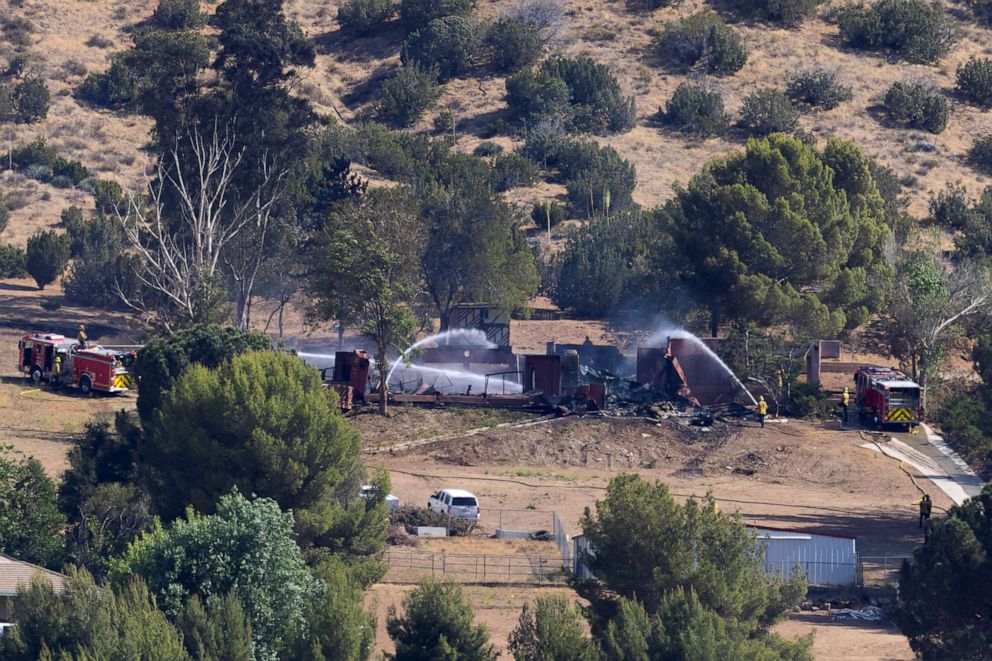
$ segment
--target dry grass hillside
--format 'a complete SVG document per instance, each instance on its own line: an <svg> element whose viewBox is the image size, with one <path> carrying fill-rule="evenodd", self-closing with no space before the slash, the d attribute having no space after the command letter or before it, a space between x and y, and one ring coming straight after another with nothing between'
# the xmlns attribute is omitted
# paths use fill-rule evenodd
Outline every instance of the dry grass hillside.
<svg viewBox="0 0 992 661"><path fill-rule="evenodd" d="M760 86L784 86L784 79L797 68L817 65L837 70L841 81L853 87L855 99L831 111L803 114L800 126L821 140L836 136L853 140L909 183L906 191L912 213L925 216L930 194L959 179L976 195L988 181L964 162L964 154L975 137L992 133L992 115L958 100L953 92L955 68L971 55L992 55L992 32L969 21L960 6L948 4L948 12L958 17L964 38L938 66L912 65L876 54L851 51L840 45L836 26L823 19L832 7L823 4L818 17L791 31L749 21L736 24L749 50L748 64L736 75L707 81L723 93L729 113L737 113L746 94ZM6 11L31 22L31 69L48 81L54 99L47 119L34 125L5 125L1 135L5 147L44 137L65 156L80 160L98 177L112 177L133 186L139 182L149 124L144 118L94 109L75 100L70 92L90 72L105 70L111 56L130 42L125 30L148 16L156 3L136 0L26 0ZM650 13L629 11L623 1L563 0L568 9L565 25L551 47L570 55L588 55L611 66L628 92L637 95L638 126L628 133L603 139L638 166L637 202L654 206L671 196L673 183L687 181L707 160L742 146L740 137L693 139L661 128L653 117L684 77L670 74L659 66L652 51L652 34L667 22L706 7L704 2L692 0ZM355 39L341 33L336 21L338 0L286 0L287 10L316 42L319 55L315 69L303 72L296 91L310 98L318 109L350 123L368 112L377 82L398 64L398 47L403 35L398 26L372 38ZM70 204L93 204L82 190L60 190L7 171L0 179L15 214L0 240L22 246L32 231L57 224L59 211ZM451 80L435 112L423 118L416 128L428 130L437 111L452 110L458 125L458 148L469 151L483 140L477 134L504 106L504 80L489 75ZM951 96L953 108L948 129L939 135L891 127L876 108L890 85L897 80L925 80ZM512 199L526 204L562 193L558 185L544 183L511 192ZM483 17L497 17L513 0L480 0L475 13ZM12 48L4 44L0 57L9 58ZM509 147L511 139L497 138Z"/></svg>

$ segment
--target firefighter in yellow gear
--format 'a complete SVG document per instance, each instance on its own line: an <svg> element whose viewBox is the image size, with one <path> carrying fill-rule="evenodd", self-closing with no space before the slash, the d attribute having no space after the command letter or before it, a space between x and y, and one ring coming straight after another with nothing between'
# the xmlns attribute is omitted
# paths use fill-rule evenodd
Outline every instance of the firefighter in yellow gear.
<svg viewBox="0 0 992 661"><path fill-rule="evenodd" d="M58 385L60 380L62 369L62 360L61 355L57 354L54 359L52 369L52 383L53 387Z"/></svg>
<svg viewBox="0 0 992 661"><path fill-rule="evenodd" d="M765 425L765 418L767 414L767 404L763 396L759 396L757 405L757 409L760 423L763 429Z"/></svg>
<svg viewBox="0 0 992 661"><path fill-rule="evenodd" d="M77 338L80 348L84 349L87 347L88 337L85 330L85 326L81 323L78 328Z"/></svg>
<svg viewBox="0 0 992 661"><path fill-rule="evenodd" d="M850 395L849 390L846 386L843 391L841 399L841 403L843 411L843 420L844 424L848 424L848 416L850 400Z"/></svg>

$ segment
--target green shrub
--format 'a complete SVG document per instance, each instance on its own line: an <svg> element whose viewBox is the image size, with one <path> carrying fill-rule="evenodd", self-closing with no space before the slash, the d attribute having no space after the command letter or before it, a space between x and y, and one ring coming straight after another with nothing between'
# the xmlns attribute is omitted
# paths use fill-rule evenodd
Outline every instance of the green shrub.
<svg viewBox="0 0 992 661"><path fill-rule="evenodd" d="M519 187L525 187L533 184L539 173L537 166L529 159L518 154L501 154L496 157L493 166L494 187L496 191L500 192Z"/></svg>
<svg viewBox="0 0 992 661"><path fill-rule="evenodd" d="M738 15L747 18L755 18L781 24L790 27L795 27L805 19L814 15L818 4L818 0L759 0L755 2L751 0L721 0L721 5Z"/></svg>
<svg viewBox="0 0 992 661"><path fill-rule="evenodd" d="M632 194L636 185L636 170L633 164L622 158L613 147L602 147L592 142L573 142L566 145L557 155L556 164L565 179L568 200L575 212L589 218L602 213L619 211L632 206Z"/></svg>
<svg viewBox="0 0 992 661"><path fill-rule="evenodd" d="M441 91L433 73L414 65L400 67L393 76L385 81L380 90L376 111L381 119L395 126L406 127L416 122L424 112L435 104Z"/></svg>
<svg viewBox="0 0 992 661"><path fill-rule="evenodd" d="M553 227L558 225L567 218L567 213L564 206L556 202L547 202L541 203L539 202L534 204L531 213L531 217L537 227L544 229L548 227L549 223Z"/></svg>
<svg viewBox="0 0 992 661"><path fill-rule="evenodd" d="M932 196L929 203L930 216L934 223L940 227L953 231L960 231L970 226L975 217L975 213L971 206L965 187L959 182L949 182L945 189Z"/></svg>
<svg viewBox="0 0 992 661"><path fill-rule="evenodd" d="M19 278L27 276L26 261L26 254L21 248L11 245L2 245L0 248L0 278Z"/></svg>
<svg viewBox="0 0 992 661"><path fill-rule="evenodd" d="M798 417L828 418L832 413L832 407L827 398L827 394L821 390L819 384L802 382L793 382L790 387L789 413Z"/></svg>
<svg viewBox="0 0 992 661"><path fill-rule="evenodd" d="M391 20L396 10L391 0L348 0L338 8L337 19L343 31L362 36L369 35L375 32Z"/></svg>
<svg viewBox="0 0 992 661"><path fill-rule="evenodd" d="M485 40L490 52L490 60L495 70L502 73L511 74L531 65L538 60L543 52L544 42L538 30L512 18L502 18L491 25L487 31Z"/></svg>
<svg viewBox="0 0 992 661"><path fill-rule="evenodd" d="M606 66L586 57L574 58L556 58L543 62L537 70L524 70L506 80L507 102L512 118L526 124L535 124L545 120L560 120L570 129L601 134L624 132L632 128L636 121L636 106L633 96L624 96L617 79Z"/></svg>
<svg viewBox="0 0 992 661"><path fill-rule="evenodd" d="M415 65L436 71L440 81L444 82L468 70L478 56L481 44L481 34L478 26L472 18L458 16L450 16L432 21L425 27L409 35L401 50L401 60L406 65Z"/></svg>
<svg viewBox="0 0 992 661"><path fill-rule="evenodd" d="M34 30L34 25L30 20L21 16L5 15L0 17L0 24L2 24L2 32L5 39L14 47L22 49L30 47L32 43L31 35Z"/></svg>
<svg viewBox="0 0 992 661"><path fill-rule="evenodd" d="M72 206L63 209L60 215L60 223L70 238L70 257L77 257L83 249L85 232L88 223L81 208L76 206Z"/></svg>
<svg viewBox="0 0 992 661"><path fill-rule="evenodd" d="M63 272L70 257L70 241L69 236L51 230L37 233L29 237L27 244L26 259L26 270L35 280L40 290L57 279Z"/></svg>
<svg viewBox="0 0 992 661"><path fill-rule="evenodd" d="M491 141L487 141L479 144L473 151L473 155L480 157L489 157L496 156L502 153L505 149L499 144Z"/></svg>
<svg viewBox="0 0 992 661"><path fill-rule="evenodd" d="M0 196L0 234L8 226L11 213L6 200L3 196Z"/></svg>
<svg viewBox="0 0 992 661"><path fill-rule="evenodd" d="M947 54L958 38L958 31L939 3L929 3L924 0L880 0L871 6L859 2L849 4L838 12L837 20L842 38L850 47L867 50L891 50L907 61L915 63L933 63Z"/></svg>
<svg viewBox="0 0 992 661"><path fill-rule="evenodd" d="M45 182L50 182L56 177L65 180L69 186L77 185L90 176L89 171L78 161L71 161L60 156L54 148L48 146L44 138L40 138L27 145L16 148L9 153L0 157L0 169L11 167L29 177Z"/></svg>
<svg viewBox="0 0 992 661"><path fill-rule="evenodd" d="M966 63L957 67L956 84L957 90L971 102L984 108L992 107L992 59L971 57Z"/></svg>
<svg viewBox="0 0 992 661"><path fill-rule="evenodd" d="M136 89L133 75L128 66L119 59L115 59L111 64L107 72L90 74L80 85L76 91L77 98L94 105L111 109L119 110L133 106L136 101Z"/></svg>
<svg viewBox="0 0 992 661"><path fill-rule="evenodd" d="M28 123L41 120L47 117L50 105L51 96L47 84L43 79L36 77L30 77L20 82L14 87L13 96L18 121Z"/></svg>
<svg viewBox="0 0 992 661"><path fill-rule="evenodd" d="M138 292L136 258L128 253L122 227L116 219L98 215L94 218L66 225L75 260L63 279L63 286L66 299L75 304L112 309L124 307L119 292L132 299Z"/></svg>
<svg viewBox="0 0 992 661"><path fill-rule="evenodd" d="M456 119L454 113L448 109L443 109L433 118L433 129L436 134L444 134L446 138L450 138L454 135L456 127Z"/></svg>
<svg viewBox="0 0 992 661"><path fill-rule="evenodd" d="M626 4L629 9L635 11L651 11L672 5L676 0L627 0Z"/></svg>
<svg viewBox="0 0 992 661"><path fill-rule="evenodd" d="M769 88L764 88L753 92L745 98L738 125L751 135L760 137L775 133L790 133L797 127L798 113L789 98L781 91Z"/></svg>
<svg viewBox="0 0 992 661"><path fill-rule="evenodd" d="M96 182L93 192L98 213L106 215L115 213L126 201L127 197L123 187L117 181L106 179L101 179Z"/></svg>
<svg viewBox="0 0 992 661"><path fill-rule="evenodd" d="M793 74L788 83L786 94L796 103L827 110L835 108L844 102L850 101L853 97L852 88L842 84L837 80L837 74L820 68L814 68L803 71L798 71Z"/></svg>
<svg viewBox="0 0 992 661"><path fill-rule="evenodd" d="M938 92L933 92L922 84L895 82L885 95L884 104L891 118L895 121L913 128L924 129L935 134L940 133L946 128L950 112L949 101Z"/></svg>
<svg viewBox="0 0 992 661"><path fill-rule="evenodd" d="M375 169L386 177L397 178L404 178L411 175L417 167L416 159L407 147L405 135L390 130L383 124L372 122L358 125L350 140L347 151L348 157L358 163Z"/></svg>
<svg viewBox="0 0 992 661"><path fill-rule="evenodd" d="M400 19L406 32L409 34L426 27L431 21L450 16L467 16L472 12L473 0L401 0L399 9Z"/></svg>
<svg viewBox="0 0 992 661"><path fill-rule="evenodd" d="M969 6L976 19L989 25L992 25L992 0L966 0L965 4Z"/></svg>
<svg viewBox="0 0 992 661"><path fill-rule="evenodd" d="M11 56L4 76L11 78L19 78L23 76L28 69L28 65L30 64L30 56L26 53L18 53Z"/></svg>
<svg viewBox="0 0 992 661"><path fill-rule="evenodd" d="M974 167L992 175L992 135L977 139L968 152L968 160Z"/></svg>
<svg viewBox="0 0 992 661"><path fill-rule="evenodd" d="M205 16L200 10L200 0L159 0L159 4L152 16L152 22L163 30L175 30L194 29L203 25L205 21Z"/></svg>
<svg viewBox="0 0 992 661"><path fill-rule="evenodd" d="M656 46L658 54L666 66L678 72L684 72L693 69L699 69L715 75L730 75L741 69L747 60L747 54L742 41L735 31L713 12L700 12L668 24L658 38Z"/></svg>
<svg viewBox="0 0 992 661"><path fill-rule="evenodd" d="M684 132L710 136L721 132L728 126L728 120L724 108L723 99L718 91L708 89L698 84L686 82L678 86L662 114L662 122Z"/></svg>

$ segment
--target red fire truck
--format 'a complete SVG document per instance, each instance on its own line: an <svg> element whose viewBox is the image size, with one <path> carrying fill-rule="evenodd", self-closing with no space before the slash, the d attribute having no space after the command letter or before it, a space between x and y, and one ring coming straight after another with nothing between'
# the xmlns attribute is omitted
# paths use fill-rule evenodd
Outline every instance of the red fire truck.
<svg viewBox="0 0 992 661"><path fill-rule="evenodd" d="M889 424L905 425L910 428L924 420L924 412L921 402L921 387L901 372L890 368L871 366L865 366L856 370L854 378L856 389L855 402L861 419L878 427Z"/></svg>
<svg viewBox="0 0 992 661"><path fill-rule="evenodd" d="M125 392L133 387L133 378L127 369L134 355L95 345L82 346L76 341L57 334L43 333L33 333L22 336L18 349L18 370L24 373L36 383L47 381L56 386L67 385L77 387L85 394L95 391L113 393Z"/></svg>

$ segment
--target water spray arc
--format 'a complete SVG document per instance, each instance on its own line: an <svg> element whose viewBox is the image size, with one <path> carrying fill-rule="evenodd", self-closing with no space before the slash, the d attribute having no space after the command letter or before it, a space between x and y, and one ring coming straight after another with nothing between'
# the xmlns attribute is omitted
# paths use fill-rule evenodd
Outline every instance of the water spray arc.
<svg viewBox="0 0 992 661"><path fill-rule="evenodd" d="M651 335L647 342L647 346L656 346L670 338L688 340L704 354L718 365L727 374L737 387L741 391L748 397L753 405L757 406L757 401L736 375L720 357L696 335L680 327L674 326L662 326Z"/></svg>
<svg viewBox="0 0 992 661"><path fill-rule="evenodd" d="M478 329L469 329L459 328L445 331L431 335L416 342L402 352L400 356L394 361L386 377L387 388L393 374L400 362L404 361L410 352L431 344L449 343L453 340L458 340L463 346L476 346L484 348L495 348L494 344L488 340L485 333Z"/></svg>

